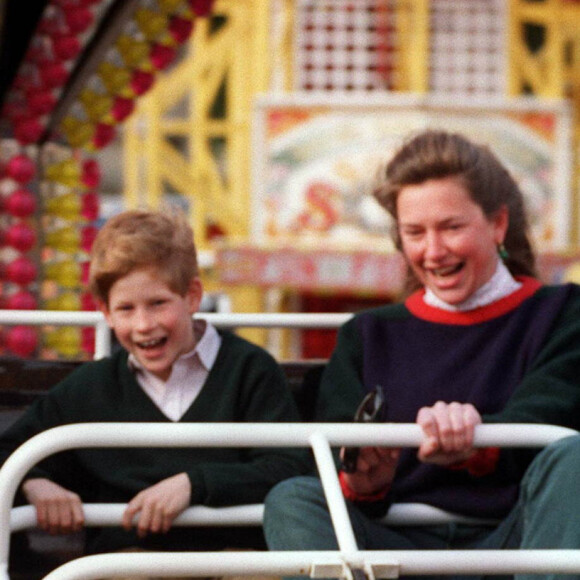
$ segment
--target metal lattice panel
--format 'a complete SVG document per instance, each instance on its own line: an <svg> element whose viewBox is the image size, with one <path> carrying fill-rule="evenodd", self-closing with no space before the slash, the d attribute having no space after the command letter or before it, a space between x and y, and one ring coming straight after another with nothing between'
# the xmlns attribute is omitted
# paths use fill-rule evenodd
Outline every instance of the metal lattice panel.
<svg viewBox="0 0 580 580"><path fill-rule="evenodd" d="M430 89L435 93L466 95L504 95L506 90L506 54L505 43L506 3L502 0L432 0L430 4Z"/></svg>
<svg viewBox="0 0 580 580"><path fill-rule="evenodd" d="M396 66L395 2L386 0L359 0L355 2L344 0L300 0L297 5L296 20L296 88L302 90L351 91L392 90L394 81L393 72Z"/></svg>

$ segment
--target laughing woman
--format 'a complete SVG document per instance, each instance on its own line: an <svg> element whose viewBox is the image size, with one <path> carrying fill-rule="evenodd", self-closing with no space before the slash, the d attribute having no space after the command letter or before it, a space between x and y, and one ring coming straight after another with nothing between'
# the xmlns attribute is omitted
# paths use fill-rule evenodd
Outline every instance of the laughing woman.
<svg viewBox="0 0 580 580"><path fill-rule="evenodd" d="M514 180L490 150L455 134L428 130L408 140L388 163L374 195L394 219L394 238L408 265L408 296L404 302L361 312L341 328L335 350L322 378L317 419L324 421L350 421L365 394L379 385L387 405L387 422L418 423L426 436L418 450L363 447L351 468L339 473L359 549L532 548L580 548L580 528L576 525L580 504L576 490L580 467L580 438L572 437L550 446L534 457L530 451L473 448L474 429L479 423L518 422L548 423L580 429L580 289L577 285L546 286L536 278L522 193ZM270 550L332 550L338 547L318 478L300 476L277 485L266 500L265 530ZM393 502L421 502L463 515L494 521L480 525L449 525L389 528L378 520Z"/></svg>

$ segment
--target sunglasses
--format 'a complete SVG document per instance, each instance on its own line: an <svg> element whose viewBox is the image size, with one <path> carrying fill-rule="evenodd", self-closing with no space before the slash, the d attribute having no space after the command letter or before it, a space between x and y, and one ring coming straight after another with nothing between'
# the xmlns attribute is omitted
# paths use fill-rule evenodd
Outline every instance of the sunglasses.
<svg viewBox="0 0 580 580"><path fill-rule="evenodd" d="M354 416L354 422L361 422L365 423L374 422L382 422L386 420L387 404L381 387L377 386L374 390L369 392L364 398L360 404ZM341 463L341 470L347 473L353 473L356 471L358 456L360 451L360 447L346 447L343 451Z"/></svg>

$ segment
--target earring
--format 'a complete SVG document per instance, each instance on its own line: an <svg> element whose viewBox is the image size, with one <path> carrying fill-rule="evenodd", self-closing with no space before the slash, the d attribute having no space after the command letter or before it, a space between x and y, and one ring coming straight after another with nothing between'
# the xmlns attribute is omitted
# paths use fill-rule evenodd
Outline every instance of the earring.
<svg viewBox="0 0 580 580"><path fill-rule="evenodd" d="M501 259L501 260L505 262L509 257L509 253L505 247L504 243L500 243L497 248L498 254Z"/></svg>

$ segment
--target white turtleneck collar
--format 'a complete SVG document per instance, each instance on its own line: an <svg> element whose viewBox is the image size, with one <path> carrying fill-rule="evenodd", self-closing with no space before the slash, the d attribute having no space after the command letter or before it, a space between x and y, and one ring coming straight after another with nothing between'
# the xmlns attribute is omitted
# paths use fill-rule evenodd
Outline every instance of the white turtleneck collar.
<svg viewBox="0 0 580 580"><path fill-rule="evenodd" d="M450 311L469 311L492 303L512 293L520 288L522 284L514 279L508 269L502 261L498 259L498 263L495 271L491 279L475 291L471 296L461 303L457 304L449 304L439 298L434 292L427 288L423 298L424 302L428 305Z"/></svg>

